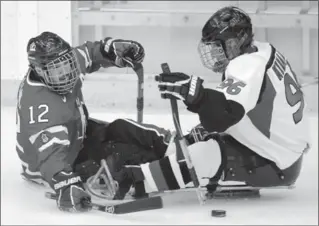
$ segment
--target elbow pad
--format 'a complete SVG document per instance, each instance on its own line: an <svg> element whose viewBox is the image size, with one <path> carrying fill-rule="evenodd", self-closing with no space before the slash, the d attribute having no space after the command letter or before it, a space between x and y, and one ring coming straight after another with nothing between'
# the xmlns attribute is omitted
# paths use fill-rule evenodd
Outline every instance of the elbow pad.
<svg viewBox="0 0 319 226"><path fill-rule="evenodd" d="M245 114L244 107L239 103L235 101L231 100L227 100L224 94L215 90L205 89L203 98L197 106L192 106L189 108L199 114L200 121L203 127L209 132L223 132L233 125L237 123L242 119Z"/></svg>

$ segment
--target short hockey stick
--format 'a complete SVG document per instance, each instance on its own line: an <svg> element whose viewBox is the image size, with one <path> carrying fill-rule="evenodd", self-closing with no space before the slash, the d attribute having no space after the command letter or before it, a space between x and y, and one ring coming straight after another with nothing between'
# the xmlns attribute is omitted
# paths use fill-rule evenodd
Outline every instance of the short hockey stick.
<svg viewBox="0 0 319 226"><path fill-rule="evenodd" d="M187 166L196 191L200 204L204 204L205 200L205 196L202 192L200 186L197 174L192 162L187 145L185 138L183 137L180 125L177 121L176 113L174 111L173 113L173 117L176 125L177 125L176 129L179 141Z"/></svg>
<svg viewBox="0 0 319 226"><path fill-rule="evenodd" d="M176 99L171 99L171 104L173 119L177 135L178 141L175 142L177 150L176 151L176 156L179 150L183 154L192 180L196 189L196 193L198 197L200 204L204 204L205 200L205 196L202 194L197 174L193 165L191 159L185 138L183 136L180 124L178 111L178 107ZM163 63L161 66L164 73L170 73L170 69L167 63Z"/></svg>
<svg viewBox="0 0 319 226"><path fill-rule="evenodd" d="M87 205L88 205L92 207L92 209L112 214L124 214L136 212L143 211L158 209L163 208L163 202L161 197L159 196L155 196L157 197L153 197L141 199L136 200L112 205L103 205L94 203L86 202L82 204ZM49 192L45 192L45 197L56 200L56 194Z"/></svg>
<svg viewBox="0 0 319 226"><path fill-rule="evenodd" d="M144 95L143 97L144 89L144 69L142 64L136 64L134 68L133 69L137 75L138 77L138 82L137 99L137 121L140 123L144 122L143 121L143 117L144 99Z"/></svg>
<svg viewBox="0 0 319 226"><path fill-rule="evenodd" d="M144 122L143 121L143 117L144 99L144 95L143 97L144 89L144 69L142 64L140 63L134 65L132 62L132 60L126 58L122 58L122 60L126 61L129 65L130 64L133 69L138 77L138 85L137 104L137 121L140 123Z"/></svg>
<svg viewBox="0 0 319 226"><path fill-rule="evenodd" d="M173 117L174 117L174 111L176 116L176 122L173 118L174 125L176 129L178 126L176 123L180 124L179 116L178 105L176 100L170 99L171 108L173 113ZM179 142L175 142L176 146L176 159L179 160L183 159L183 153L180 145ZM165 73L170 73L170 69L167 63L162 63L164 64L161 64L162 71Z"/></svg>

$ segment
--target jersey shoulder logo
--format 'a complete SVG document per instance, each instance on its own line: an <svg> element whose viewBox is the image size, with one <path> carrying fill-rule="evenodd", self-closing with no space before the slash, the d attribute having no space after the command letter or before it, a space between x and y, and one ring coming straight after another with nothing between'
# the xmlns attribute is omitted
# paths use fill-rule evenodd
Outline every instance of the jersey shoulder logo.
<svg viewBox="0 0 319 226"><path fill-rule="evenodd" d="M41 138L43 143L47 143L49 139L46 133L42 133Z"/></svg>

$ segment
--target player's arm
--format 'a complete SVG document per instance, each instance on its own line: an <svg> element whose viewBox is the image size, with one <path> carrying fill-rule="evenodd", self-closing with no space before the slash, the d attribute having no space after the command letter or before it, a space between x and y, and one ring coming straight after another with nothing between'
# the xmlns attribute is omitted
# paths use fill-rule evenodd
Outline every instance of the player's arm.
<svg viewBox="0 0 319 226"><path fill-rule="evenodd" d="M99 41L92 42L88 41L81 45L75 48L80 66L82 74L90 73L94 72L98 70L102 67L105 68L115 66L120 68L127 67L134 67L134 65L143 61L145 55L143 46L139 43L135 41L129 40L115 39L108 37L103 40Z"/></svg>
<svg viewBox="0 0 319 226"><path fill-rule="evenodd" d="M83 200L90 201L90 196L85 192L80 175L74 172L69 162L72 159L78 154L78 150L72 150L72 148L77 148L76 144L71 144L69 138L69 132L67 127L63 125L55 125L44 129L30 136L29 140L31 144L37 152L37 162L40 172L43 177L57 193L57 202L58 208L64 211L86 211L91 209L82 205Z"/></svg>
<svg viewBox="0 0 319 226"><path fill-rule="evenodd" d="M37 164L41 174L46 181L50 184L52 184L52 179L54 175L63 170L68 170L70 167L67 162L67 158L71 151L69 149L70 145L70 141L68 136L69 132L66 126L62 125L57 125L42 129L38 132L34 133L29 136L29 140L35 151L37 151Z"/></svg>
<svg viewBox="0 0 319 226"><path fill-rule="evenodd" d="M191 111L198 114L202 126L209 132L223 132L231 126L237 123L241 120L245 113L244 107L239 103L235 101L227 99L223 92L221 92L211 89L203 89L203 96L200 102L194 105L190 105L186 108Z"/></svg>
<svg viewBox="0 0 319 226"><path fill-rule="evenodd" d="M27 151L28 158L32 158L32 168L36 169L40 172L43 179L49 183L51 187L57 194L57 205L59 209L66 211L74 210L75 211L85 211L89 209L82 205L82 200L90 199L89 195L84 191L81 177L73 170L71 165L73 160L77 157L80 147L81 140L76 140L77 131L70 131L70 128L64 122L65 120L59 111L59 104L55 104L58 100L49 92L43 92L35 96L22 96L19 109L19 131L19 137L23 138L23 149ZM46 102L42 103L45 95Z"/></svg>
<svg viewBox="0 0 319 226"><path fill-rule="evenodd" d="M249 64L253 66L248 67L240 62L236 62L236 65L231 65L228 67L226 79L215 89L204 88L202 84L204 82L201 78L194 76L190 76L180 73L161 74L156 78L159 83L159 88L163 98L173 98L183 100L190 111L198 114L202 125L208 132L223 132L240 121L246 113L250 111L256 104L259 97L261 85L262 85L265 69L265 64L262 59L249 57Z"/></svg>

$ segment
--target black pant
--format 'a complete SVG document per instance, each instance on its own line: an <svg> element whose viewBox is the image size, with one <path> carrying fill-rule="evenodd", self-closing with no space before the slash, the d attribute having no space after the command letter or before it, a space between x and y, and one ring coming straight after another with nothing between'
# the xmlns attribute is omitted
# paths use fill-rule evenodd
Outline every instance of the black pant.
<svg viewBox="0 0 319 226"><path fill-rule="evenodd" d="M80 152L74 164L77 171L81 171L80 174L86 178L96 173L98 169L100 161L107 158L111 154L115 152L120 153L125 160L127 164L138 164L153 161L164 157L167 148L167 144L171 135L170 131L156 126L154 125L138 123L132 120L124 119L118 119L110 123L90 118L87 125L86 136L83 143L83 147Z"/></svg>
<svg viewBox="0 0 319 226"><path fill-rule="evenodd" d="M77 168L83 170L82 163L92 160L98 164L89 170L85 170L84 174L88 176L95 174L98 169L97 167L101 159L105 159L113 152L119 152L125 155L124 158L129 160L128 164L139 164L160 159L164 157L171 134L168 130L151 125L145 124L139 124L131 120L118 119L110 123L93 119L89 119L83 148L80 152L75 165L80 166ZM225 181L241 181L245 182L249 185L259 187L284 186L293 184L299 176L302 162L302 156L293 165L284 170L280 170L273 162L260 156L228 135L223 135L214 137L218 142L221 148L223 161L217 176L213 179L218 181L223 172Z"/></svg>

